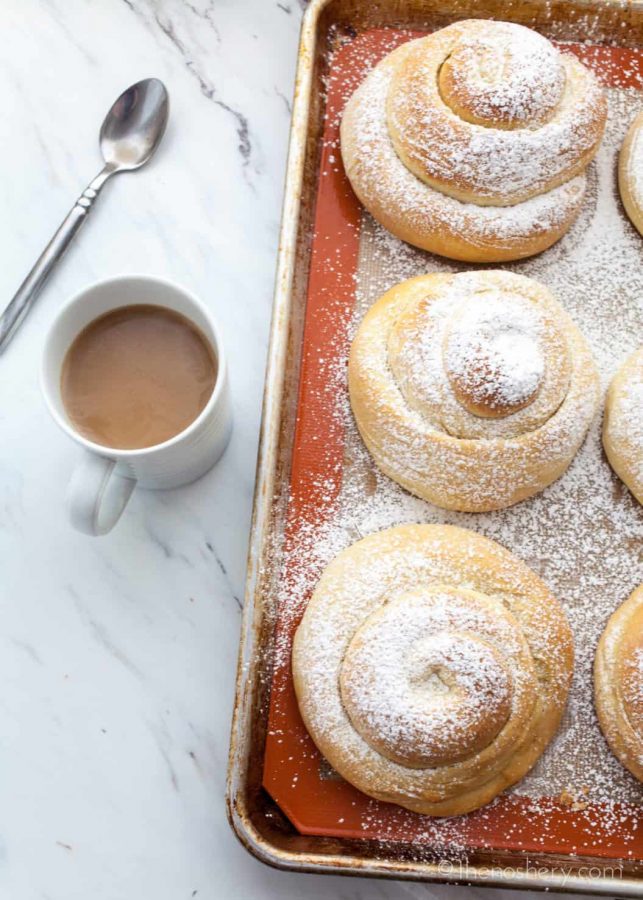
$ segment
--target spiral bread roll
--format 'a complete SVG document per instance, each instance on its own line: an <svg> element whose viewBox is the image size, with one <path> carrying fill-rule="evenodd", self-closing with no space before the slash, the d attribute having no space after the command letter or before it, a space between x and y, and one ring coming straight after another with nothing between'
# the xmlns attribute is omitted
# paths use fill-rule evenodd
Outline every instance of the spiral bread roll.
<svg viewBox="0 0 643 900"><path fill-rule="evenodd" d="M548 248L566 232L580 211L586 184L584 170L595 155L604 131L607 108L605 94L592 73L570 54L562 54L542 36L523 26L502 22L467 19L391 51L372 71L348 101L341 124L341 152L348 177L360 201L391 233L419 247L455 259L476 262L504 261L529 256Z"/></svg>
<svg viewBox="0 0 643 900"><path fill-rule="evenodd" d="M609 620L599 643L595 660L594 674L595 682L595 703L601 728L613 752L621 762L638 780L643 782L643 584L616 610Z"/></svg>
<svg viewBox="0 0 643 900"><path fill-rule="evenodd" d="M623 204L630 219L639 232L643 237L643 109L633 121L626 135L619 158L619 187Z"/></svg>
<svg viewBox="0 0 643 900"><path fill-rule="evenodd" d="M598 405L598 374L587 344L569 316L544 286L524 276L492 270L451 275L433 274L416 277L394 287L375 302L360 325L351 348L348 373L351 406L363 440L381 471L413 493L441 507L465 511L485 511L509 506L544 489L565 471L586 435Z"/></svg>
<svg viewBox="0 0 643 900"><path fill-rule="evenodd" d="M293 677L300 710L310 735L326 759L346 780L370 796L437 817L464 814L489 802L505 788L521 779L537 760L559 725L571 680L573 653L570 629L561 608L535 573L501 546L473 532L451 526L404 525L370 535L340 553L324 571L296 633L293 648Z"/></svg>
<svg viewBox="0 0 643 900"><path fill-rule="evenodd" d="M611 383L607 394L603 427L603 443L606 454L612 468L630 490L639 503L643 504L643 346L638 349L625 361L616 374Z"/></svg>

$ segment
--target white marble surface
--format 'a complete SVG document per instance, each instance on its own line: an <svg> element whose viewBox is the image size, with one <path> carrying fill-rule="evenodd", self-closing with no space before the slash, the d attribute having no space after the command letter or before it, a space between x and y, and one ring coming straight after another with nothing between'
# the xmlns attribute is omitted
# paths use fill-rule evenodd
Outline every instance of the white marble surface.
<svg viewBox="0 0 643 900"><path fill-rule="evenodd" d="M0 298L6 302L77 195L100 167L96 136L104 112L123 87L149 74L164 79L172 96L171 126L157 158L142 172L115 179L0 365L0 897L10 900L171 900L247 898L369 898L511 896L493 892L280 873L261 866L238 845L225 820L223 794L264 365L301 3L291 0L1 0L0 89L4 104L0 121ZM131 271L170 277L199 294L217 314L229 352L237 428L224 461L201 482L176 492L136 494L121 524L110 536L95 540L73 533L65 517L62 497L78 451L49 419L40 397L37 376L44 333L62 301L94 280Z"/></svg>

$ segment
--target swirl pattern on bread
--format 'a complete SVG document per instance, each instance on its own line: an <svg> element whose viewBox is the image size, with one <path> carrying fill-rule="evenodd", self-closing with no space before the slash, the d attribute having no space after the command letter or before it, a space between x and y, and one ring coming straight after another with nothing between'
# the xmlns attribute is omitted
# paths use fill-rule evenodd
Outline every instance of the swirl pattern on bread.
<svg viewBox="0 0 643 900"><path fill-rule="evenodd" d="M349 387L351 404L361 436L381 471L413 493L442 507L465 511L483 511L506 507L541 491L564 472L584 439L598 405L598 375L588 346L572 320L544 286L523 276L492 270L451 275L436 274L420 276L397 285L376 301L364 318L353 341L349 362Z"/></svg>
<svg viewBox="0 0 643 900"><path fill-rule="evenodd" d="M366 208L393 233L412 244L452 258L476 262L518 259L541 251L563 236L579 212L585 188L584 170L597 151L605 127L606 96L592 73L571 55L561 53L535 31L510 23L468 19L397 48L374 68L348 102L341 125L342 156L351 185Z"/></svg>
<svg viewBox="0 0 643 900"><path fill-rule="evenodd" d="M565 704L571 676L573 651L569 627L560 606L533 572L494 541L452 526L409 525L391 528L365 538L339 554L323 573L295 636L293 651L294 682L302 717L316 745L340 774L366 794L424 813L443 816L465 813L485 804L528 772L556 731Z"/></svg>

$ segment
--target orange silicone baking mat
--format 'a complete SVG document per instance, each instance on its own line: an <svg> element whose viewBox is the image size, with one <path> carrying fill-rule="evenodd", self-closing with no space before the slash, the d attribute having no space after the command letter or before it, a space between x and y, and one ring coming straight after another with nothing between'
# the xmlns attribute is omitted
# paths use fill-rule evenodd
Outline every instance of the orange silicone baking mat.
<svg viewBox="0 0 643 900"><path fill-rule="evenodd" d="M297 417L293 451L281 586L290 601L278 610L264 774L265 788L301 833L405 842L431 847L491 848L643 860L643 824L634 806L617 806L605 817L600 805L590 806L579 797L527 797L508 793L489 806L468 816L438 820L370 799L334 774L319 754L299 717L290 668L291 641L317 575L314 547L322 525L332 515L339 498L346 466L346 418L338 412L346 401L345 363L356 299L356 275L359 265L362 212L343 171L338 147L339 125L344 102L366 73L387 51L418 34L380 29L362 33L333 53L327 88L327 103L303 341ZM578 55L610 88L640 88L643 77L642 52L612 47L567 44L565 49Z"/></svg>

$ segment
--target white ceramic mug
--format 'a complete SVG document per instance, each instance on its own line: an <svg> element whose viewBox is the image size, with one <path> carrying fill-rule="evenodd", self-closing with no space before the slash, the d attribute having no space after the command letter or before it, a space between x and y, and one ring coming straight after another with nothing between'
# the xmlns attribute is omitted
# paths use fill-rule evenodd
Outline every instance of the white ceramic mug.
<svg viewBox="0 0 643 900"><path fill-rule="evenodd" d="M223 454L230 436L232 422L226 359L214 320L206 307L187 291L167 281L143 276L124 276L97 283L79 293L66 304L54 321L46 340L41 375L41 385L48 408L58 425L86 451L73 475L68 490L68 507L72 524L80 531L93 535L105 534L115 525L124 509L135 486L152 489L174 488L191 482L206 473ZM67 350L80 331L96 318L114 309L135 304L151 304L166 307L182 314L197 326L210 343L217 361L217 378L212 395L197 419L177 435L162 443L148 448L125 450L105 447L88 440L75 429L66 412L61 395L61 371Z"/></svg>

